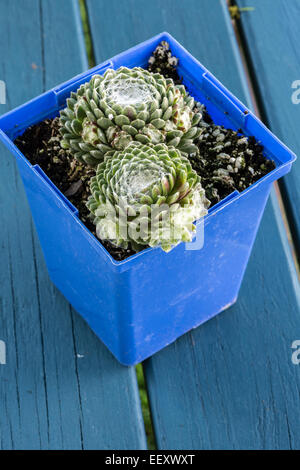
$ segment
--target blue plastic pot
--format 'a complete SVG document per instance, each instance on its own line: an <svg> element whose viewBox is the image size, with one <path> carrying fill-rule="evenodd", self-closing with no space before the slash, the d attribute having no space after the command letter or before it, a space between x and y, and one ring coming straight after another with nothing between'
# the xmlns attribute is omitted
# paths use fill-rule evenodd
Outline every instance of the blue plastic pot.
<svg viewBox="0 0 300 470"><path fill-rule="evenodd" d="M133 365L152 355L189 330L198 326L236 302L241 283L272 183L290 170L295 155L272 134L257 118L175 40L167 33L163 33L131 49L53 89L0 118L0 138L16 157L31 208L34 220L52 281L87 322L120 362L126 365ZM107 68L145 66L152 51L162 39L168 41L174 54L180 59L179 72L192 95L207 106L208 111L216 123L235 129L241 128L246 135L253 135L264 144L266 156L276 162L276 168L247 189L240 193L236 191L210 209L204 220L204 245L202 249L187 251L183 242L167 254L160 249L147 249L121 262L115 261L101 244L79 220L77 210L54 185L37 165L32 166L12 142L29 126L58 115L58 111L65 106L66 98L95 73L103 74Z"/></svg>

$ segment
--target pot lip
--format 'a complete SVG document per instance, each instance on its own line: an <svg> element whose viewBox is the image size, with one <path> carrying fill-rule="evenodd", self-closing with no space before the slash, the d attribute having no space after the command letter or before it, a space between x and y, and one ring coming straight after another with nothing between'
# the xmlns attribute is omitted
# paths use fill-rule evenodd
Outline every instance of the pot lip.
<svg viewBox="0 0 300 470"><path fill-rule="evenodd" d="M204 90L218 94L230 108L236 119L237 128L242 128L245 135L253 135L252 129L260 130L272 146L273 151L267 149L265 154L275 160L276 168L241 192L234 191L218 203L208 210L208 214L194 223L197 227L200 223L206 223L220 211L238 199L245 196L262 184L268 182L269 184L285 174L290 170L292 164L298 157L282 142L239 100L175 39L167 32L163 32L127 50L55 87L5 114L0 117L0 140L32 170L37 177L42 178L47 188L58 198L80 226L84 229L86 237L96 250L104 255L108 262L118 271L122 271L137 264L139 258L148 256L152 252L159 249L158 247L153 248L149 247L121 261L115 260L97 238L93 235L79 218L77 210L56 186L52 182L38 165L32 165L12 141L34 122L39 122L54 115L65 106L65 101L72 90L78 87L96 73L102 74L109 68L117 68L123 65L125 61L127 67L137 66L137 61L142 59L141 51L145 51L150 54L157 45L163 40L167 40L176 56L184 56L185 66L179 66L179 69L184 70L189 78L193 79L193 84ZM26 106L34 104L43 99L48 103L49 99L52 104L45 104L44 109L28 121L24 121L19 125L14 124L14 115ZM197 69L197 78L190 73L187 68ZM183 244L181 243L172 249L172 253ZM165 253L160 250L162 256L170 256L170 253ZM137 51L140 51L140 56L136 57ZM230 117L234 123L234 118Z"/></svg>

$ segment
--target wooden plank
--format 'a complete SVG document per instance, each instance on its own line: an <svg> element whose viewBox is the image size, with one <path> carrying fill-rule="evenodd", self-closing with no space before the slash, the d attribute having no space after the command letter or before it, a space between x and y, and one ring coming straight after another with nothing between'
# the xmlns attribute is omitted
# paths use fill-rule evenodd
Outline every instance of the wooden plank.
<svg viewBox="0 0 300 470"><path fill-rule="evenodd" d="M291 260L287 259L282 243L286 244L285 235L277 225L283 223L274 216L274 208L277 204L274 198L268 204L247 270L237 304L225 312L185 336L146 362L146 374L155 430L159 448L167 449L300 449L299 429L300 415L300 368L291 362L292 342L298 338L300 328L299 297L291 284L297 282L295 273L291 276L289 264ZM281 218L276 207L277 217Z"/></svg>
<svg viewBox="0 0 300 470"><path fill-rule="evenodd" d="M300 384L300 369L291 363L291 344L300 328L299 305L299 288L290 255L282 222L274 195L268 205L237 304L226 312L185 336L146 362L145 369L153 420L158 447L163 449L256 448L297 448L300 444L299 422L300 414L299 392ZM87 1L97 63L163 30L168 30L236 94L244 101L250 103L239 55L225 3L218 0L152 1L119 0L107 2L95 0Z"/></svg>
<svg viewBox="0 0 300 470"><path fill-rule="evenodd" d="M252 5L253 11L241 13L241 23L251 62L252 69L255 76L267 122L270 127L296 154L300 154L299 116L300 110L299 100L300 96L300 76L299 71L300 53L298 45L300 40L299 18L300 14L300 2L296 0L283 1L261 0L256 0L249 2L245 0L238 0L237 4L241 7ZM298 159L295 163L291 172L282 181L283 192L298 250L300 246L300 220L299 216L300 196L300 160ZM292 96L296 92L294 98L298 101L293 103ZM296 88L291 88L294 81Z"/></svg>
<svg viewBox="0 0 300 470"><path fill-rule="evenodd" d="M153 0L149 1L143 0L111 0L107 2L103 0L86 0L96 62L99 63L163 31L167 31L171 34L212 72L218 76L220 70L224 70L228 65L228 61L232 56L231 42L235 40L230 24L225 25L221 14L224 6L220 4L220 0L201 0L201 4L195 0ZM235 74L237 70L229 69L223 83L230 88L235 87L237 96L241 97L248 96L246 81L236 80ZM207 17L203 20L201 12L203 8L208 12L210 21L206 23ZM220 30L227 35L227 42L224 44L218 32ZM217 32L217 40L212 39Z"/></svg>
<svg viewBox="0 0 300 470"><path fill-rule="evenodd" d="M7 365L0 365L0 449L89 449L144 448L146 444L135 373L134 369L121 367L53 285L49 279L22 185L12 156L1 145L0 162L0 339L5 341L7 350ZM87 68L77 2L72 0L9 0L0 0L0 79L7 83L7 105L0 105L1 114Z"/></svg>

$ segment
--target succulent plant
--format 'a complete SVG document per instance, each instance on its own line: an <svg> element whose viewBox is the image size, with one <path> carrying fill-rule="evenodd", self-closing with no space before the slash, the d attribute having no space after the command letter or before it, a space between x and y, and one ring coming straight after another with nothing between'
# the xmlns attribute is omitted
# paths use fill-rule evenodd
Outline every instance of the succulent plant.
<svg viewBox="0 0 300 470"><path fill-rule="evenodd" d="M108 69L103 76L94 75L90 81L81 85L76 93L71 93L71 97L67 101L67 107L61 111L60 119L62 139L61 144L63 148L69 149L78 160L94 166L103 160L105 154L112 150L123 150L132 141L137 141L143 144L165 143L169 146L176 147L186 154L198 152L198 148L192 143L200 131L197 125L201 118L201 113L194 111L194 99L187 94L183 85L174 85L173 80L137 67L132 69L122 67L117 70Z"/></svg>
<svg viewBox="0 0 300 470"><path fill-rule="evenodd" d="M162 144L143 144L139 142L132 142L122 151L112 151L106 155L104 161L98 165L95 176L90 181L91 195L87 204L95 223L97 235L101 240L110 240L114 245L126 248L130 245L134 250L138 251L146 246L160 246L166 252L182 241L190 241L195 227L192 223L207 213L206 209L209 203L201 186L200 178L192 168L189 161L178 149Z"/></svg>

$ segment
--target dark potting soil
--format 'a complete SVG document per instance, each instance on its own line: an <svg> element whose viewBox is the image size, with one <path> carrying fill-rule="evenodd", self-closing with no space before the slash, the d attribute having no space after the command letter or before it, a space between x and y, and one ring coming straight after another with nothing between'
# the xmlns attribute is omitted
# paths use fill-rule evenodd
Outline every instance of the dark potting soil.
<svg viewBox="0 0 300 470"><path fill-rule="evenodd" d="M203 130L201 135L197 144L199 148L199 156L189 156L193 168L201 177L201 183L211 204L211 207L236 190L240 192L274 169L275 165L273 161L267 159L263 154L263 146L253 137L248 138L243 135L241 130L237 132L230 129L226 129L222 126L211 125L202 122Z"/></svg>
<svg viewBox="0 0 300 470"><path fill-rule="evenodd" d="M212 206L236 190L242 191L276 167L274 162L265 158L263 154L263 146L253 137L247 138L241 135L242 131L236 132L215 124L203 105L201 111L203 117L201 121L202 132L197 144L200 152L200 156L191 156L190 160L193 168L201 177L201 183ZM86 206L86 202L90 193L89 184L90 179L95 173L95 169L82 164L73 158L68 150L64 150L60 146L59 119L55 118L46 120L27 129L24 134L16 139L15 143L19 149L32 164L38 164L57 187L79 211L79 217L89 230L96 236L95 227L89 216L89 212ZM148 71L156 72L173 79L176 84L183 83L177 72L178 59L172 56L169 46L166 42L162 42L153 53L149 60ZM100 241L115 260L121 261L135 254L134 250L115 247L109 241Z"/></svg>
<svg viewBox="0 0 300 470"><path fill-rule="evenodd" d="M19 149L32 164L38 164L46 174L57 187L79 211L79 217L89 230L96 236L95 226L89 216L89 212L86 206L86 202L90 194L89 183L90 179L95 173L95 169L82 164L72 157L68 151L61 148L60 143L61 137L59 131L59 121L56 117L55 119L48 119L27 129L24 134L16 139L15 143ZM108 241L100 241L115 260L120 261L134 254L133 250L116 247Z"/></svg>
<svg viewBox="0 0 300 470"><path fill-rule="evenodd" d="M265 158L263 154L263 146L253 137L245 138L242 134L242 129L237 132L214 124L213 120L203 105L201 109L202 117L201 123L202 133L197 144L199 149L200 156L189 156L193 168L201 177L201 183L206 192L207 197L211 203L211 207L223 199L235 190L242 191L275 168L274 162ZM166 78L172 78L176 84L181 84L182 80L177 71L179 60L172 55L169 45L166 41L162 41L156 48L149 59L147 68L150 72L163 74Z"/></svg>
<svg viewBox="0 0 300 470"><path fill-rule="evenodd" d="M182 84L182 79L177 72L178 58L172 55L169 45L166 41L162 41L156 48L150 57L148 61L148 65L147 70L153 73L159 73L167 78L172 78L175 84Z"/></svg>

